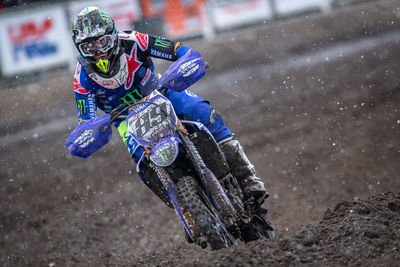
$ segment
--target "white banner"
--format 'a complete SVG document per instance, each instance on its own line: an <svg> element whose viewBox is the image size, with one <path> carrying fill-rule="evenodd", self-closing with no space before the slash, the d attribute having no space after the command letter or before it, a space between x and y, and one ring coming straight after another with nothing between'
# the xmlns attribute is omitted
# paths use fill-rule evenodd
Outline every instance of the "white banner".
<svg viewBox="0 0 400 267"><path fill-rule="evenodd" d="M112 17L119 31L126 30L132 30L132 26L133 22L141 18L142 14L140 6L137 0L119 0L109 1L105 0L97 1L90 0L88 1L74 1L69 4L69 10L71 26L74 19L79 13L83 9L86 7L94 6L99 8L103 10Z"/></svg>
<svg viewBox="0 0 400 267"><path fill-rule="evenodd" d="M303 1L295 0L275 0L275 2L276 12L280 15L288 15L286 14L301 12L306 11L312 9L318 9L325 10L329 9L331 4L332 0L301 0Z"/></svg>
<svg viewBox="0 0 400 267"><path fill-rule="evenodd" d="M272 11L268 0L213 0L209 2L210 6L210 10L213 22L215 28L219 30L233 27L254 22L259 21L270 19L272 15Z"/></svg>
<svg viewBox="0 0 400 267"><path fill-rule="evenodd" d="M37 9L9 14L0 17L0 33L1 67L2 73L6 76L15 75L19 73L42 69L62 63L70 62L72 54L71 35L66 24L66 17L62 6L43 9Z"/></svg>

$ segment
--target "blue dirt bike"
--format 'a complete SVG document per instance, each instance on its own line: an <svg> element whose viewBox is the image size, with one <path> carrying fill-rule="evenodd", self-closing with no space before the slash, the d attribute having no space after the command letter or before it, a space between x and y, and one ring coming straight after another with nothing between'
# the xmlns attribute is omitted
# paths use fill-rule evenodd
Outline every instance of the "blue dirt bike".
<svg viewBox="0 0 400 267"><path fill-rule="evenodd" d="M212 135L204 125L198 122L182 119L177 116L171 103L164 95L167 90L184 90L204 75L205 63L199 55L189 54L173 63L161 79L162 87L137 102L132 101L122 104L110 113L88 121L78 126L67 140L67 145L73 155L88 157L107 143L111 137L111 124L115 121L121 121L127 124L128 131L137 142L145 151L137 165L137 172L147 186L165 202L169 207L174 208L185 229L188 242L197 244L204 248L208 245L213 249L219 249L237 244L238 239L248 242L262 237L273 238L274 234L272 225L264 208L252 198L245 199L241 188L235 177L231 175L228 165L223 154Z"/></svg>

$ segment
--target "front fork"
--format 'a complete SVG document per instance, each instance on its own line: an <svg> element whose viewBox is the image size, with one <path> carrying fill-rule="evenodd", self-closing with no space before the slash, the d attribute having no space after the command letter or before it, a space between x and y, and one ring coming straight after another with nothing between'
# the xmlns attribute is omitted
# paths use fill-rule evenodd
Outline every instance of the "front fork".
<svg viewBox="0 0 400 267"><path fill-rule="evenodd" d="M178 216L181 220L188 234L193 241L194 239L194 227L195 225L193 219L187 210L184 214L185 209L184 205L173 181L170 176L163 167L158 167L160 166L153 165L154 170L162 183L168 194L168 196Z"/></svg>
<svg viewBox="0 0 400 267"><path fill-rule="evenodd" d="M228 227L232 226L236 221L236 213L234 208L218 180L215 176L206 166L198 151L188 136L184 136L180 137L183 139L185 149L187 154L191 159L195 168L196 172L200 178L213 205L219 212L222 216L224 221Z"/></svg>
<svg viewBox="0 0 400 267"><path fill-rule="evenodd" d="M191 159L195 168L196 172L199 176L209 196L214 207L219 211L222 216L224 221L228 227L232 226L236 223L237 216L234 208L218 180L215 176L206 166L195 146L189 138L187 131L178 119L177 124L179 128L179 135L184 144L185 149L187 154ZM161 167L154 165L153 167L157 175L162 183L168 194L168 196L177 214L183 223L186 230L192 240L194 240L194 221L188 212L184 213L185 209L175 185L172 179L163 167ZM151 154L151 149L146 148L145 153L148 158Z"/></svg>
<svg viewBox="0 0 400 267"><path fill-rule="evenodd" d="M152 167L153 168L162 184L166 190L170 201L174 208L176 213L181 220L188 234L193 241L194 239L194 235L195 231L194 226L194 221L189 212L185 211L185 207L177 190L175 184L172 179L168 173L163 167L157 166L154 163ZM181 131L182 135L189 136L186 130L178 119L178 126ZM152 152L150 147L144 147L146 157L149 159Z"/></svg>

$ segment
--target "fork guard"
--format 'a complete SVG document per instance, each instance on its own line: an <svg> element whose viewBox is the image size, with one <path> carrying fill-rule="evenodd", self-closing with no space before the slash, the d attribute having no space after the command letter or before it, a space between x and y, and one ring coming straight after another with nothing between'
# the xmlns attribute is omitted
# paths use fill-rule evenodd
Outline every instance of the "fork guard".
<svg viewBox="0 0 400 267"><path fill-rule="evenodd" d="M218 180L215 176L206 166L200 155L194 145L188 137L184 138L185 148L187 153L195 164L196 171L200 178L207 191L214 206L222 215L224 220L228 227L234 224L236 220L236 213L234 208Z"/></svg>

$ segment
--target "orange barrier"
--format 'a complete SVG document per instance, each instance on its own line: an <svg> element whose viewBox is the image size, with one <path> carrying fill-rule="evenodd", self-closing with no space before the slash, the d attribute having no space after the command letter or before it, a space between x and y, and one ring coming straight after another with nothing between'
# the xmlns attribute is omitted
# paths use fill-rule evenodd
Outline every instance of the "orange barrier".
<svg viewBox="0 0 400 267"><path fill-rule="evenodd" d="M180 37L189 37L193 35L197 35L202 34L207 24L207 20L206 16L205 7L206 0L189 0L185 1L169 0L153 1L155 0L140 0L144 19L145 18L162 17L165 25L165 35L171 38Z"/></svg>

